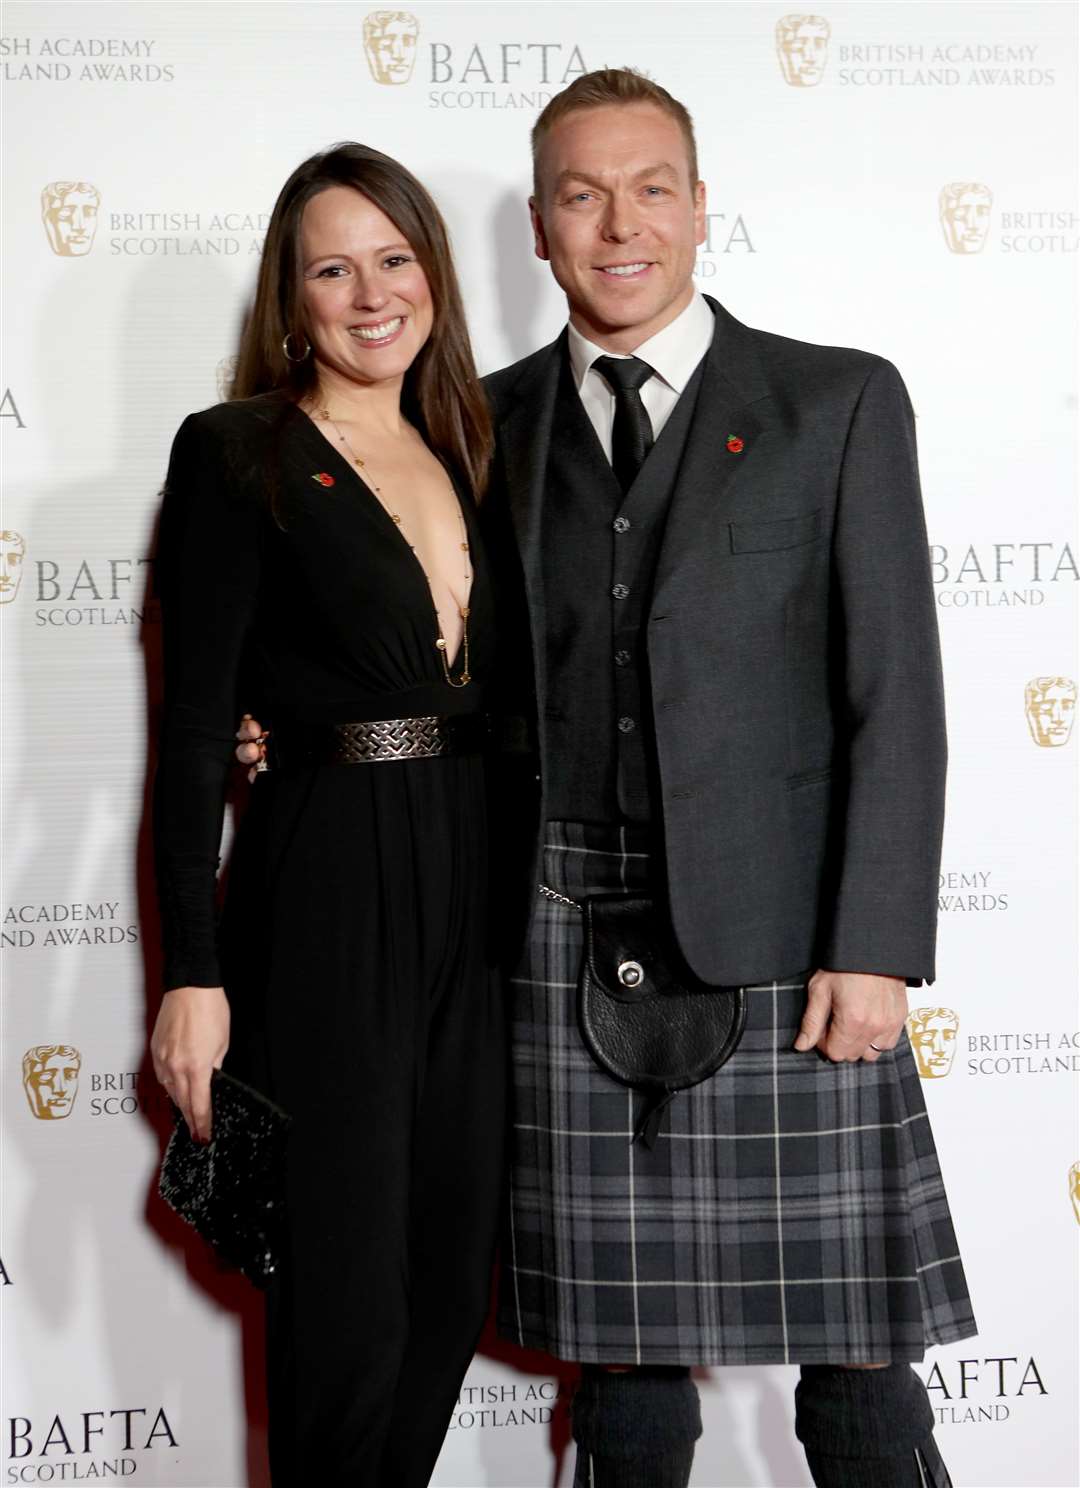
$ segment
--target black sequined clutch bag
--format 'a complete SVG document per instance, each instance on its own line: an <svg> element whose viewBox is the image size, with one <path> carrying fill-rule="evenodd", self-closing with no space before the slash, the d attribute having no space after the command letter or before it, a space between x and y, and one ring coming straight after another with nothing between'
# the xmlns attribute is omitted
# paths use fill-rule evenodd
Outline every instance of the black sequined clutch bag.
<svg viewBox="0 0 1080 1488"><path fill-rule="evenodd" d="M207 1241L222 1260L237 1268L258 1287L267 1288L280 1268L283 1239L285 1150L291 1117L247 1084L217 1069L211 1081L212 1119L210 1143L194 1141L178 1109L175 1113L176 1124L164 1154L159 1182L160 1196Z"/></svg>

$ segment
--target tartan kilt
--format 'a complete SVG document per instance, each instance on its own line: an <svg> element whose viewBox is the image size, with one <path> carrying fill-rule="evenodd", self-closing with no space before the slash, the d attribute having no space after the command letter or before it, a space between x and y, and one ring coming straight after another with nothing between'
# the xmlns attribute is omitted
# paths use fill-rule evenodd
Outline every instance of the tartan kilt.
<svg viewBox="0 0 1080 1488"><path fill-rule="evenodd" d="M579 1362L672 1364L867 1363L921 1359L927 1346L967 1338L977 1331L916 1066L906 1038L874 1063L838 1063L791 1049L805 1006L807 973L746 988L746 1028L733 1058L709 1079L679 1094L668 1109L653 1151L631 1140L645 1097L611 1079L588 1054L577 1027L577 987L583 943L581 916L576 909L542 898L522 961L512 979L513 1136L509 1218L499 1296L499 1331L521 1345ZM572 898L652 887L643 836L622 829L549 822L545 836L544 883Z"/></svg>

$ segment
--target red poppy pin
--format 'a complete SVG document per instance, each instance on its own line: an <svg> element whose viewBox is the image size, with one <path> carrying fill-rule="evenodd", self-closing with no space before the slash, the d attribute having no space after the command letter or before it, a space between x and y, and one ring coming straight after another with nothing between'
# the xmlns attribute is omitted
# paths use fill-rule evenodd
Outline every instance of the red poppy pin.
<svg viewBox="0 0 1080 1488"><path fill-rule="evenodd" d="M324 472L313 474L312 479L322 486L327 488L332 487L335 483L334 477L328 473Z"/></svg>
<svg viewBox="0 0 1080 1488"><path fill-rule="evenodd" d="M744 448L744 440L739 436L735 434L729 434L726 441L726 447L729 452L736 454L741 453Z"/></svg>

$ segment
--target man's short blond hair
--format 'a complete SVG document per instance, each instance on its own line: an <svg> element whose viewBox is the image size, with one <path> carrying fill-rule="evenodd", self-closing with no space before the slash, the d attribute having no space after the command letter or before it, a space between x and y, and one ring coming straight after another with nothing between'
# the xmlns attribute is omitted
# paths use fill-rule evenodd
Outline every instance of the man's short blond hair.
<svg viewBox="0 0 1080 1488"><path fill-rule="evenodd" d="M664 88L633 68L610 68L597 70L583 75L551 99L537 119L531 134L534 180L534 192L538 192L538 159L543 143L554 126L572 112L593 108L632 104L651 104L675 120L682 132L686 146L691 187L698 182L698 162L693 122L689 111Z"/></svg>

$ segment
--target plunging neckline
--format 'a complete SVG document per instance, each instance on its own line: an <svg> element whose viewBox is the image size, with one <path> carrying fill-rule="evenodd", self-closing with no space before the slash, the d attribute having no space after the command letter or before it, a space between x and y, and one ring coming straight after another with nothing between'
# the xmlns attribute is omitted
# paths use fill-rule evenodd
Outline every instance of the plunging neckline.
<svg viewBox="0 0 1080 1488"><path fill-rule="evenodd" d="M442 625L430 578L416 551L386 505L350 459L323 433L315 419L295 401L293 405L322 444L328 447L334 457L350 474L382 515L410 556L423 581L435 624L435 639L444 639ZM439 457L430 451L443 470L455 499L464 530L469 543L470 569L471 573L468 591L463 605L459 604L452 591L448 590L459 611L470 608L475 579L475 563L473 559L473 534L470 528L468 514L457 485ZM446 649L446 661L451 670L457 663L463 648L464 630L453 655Z"/></svg>

